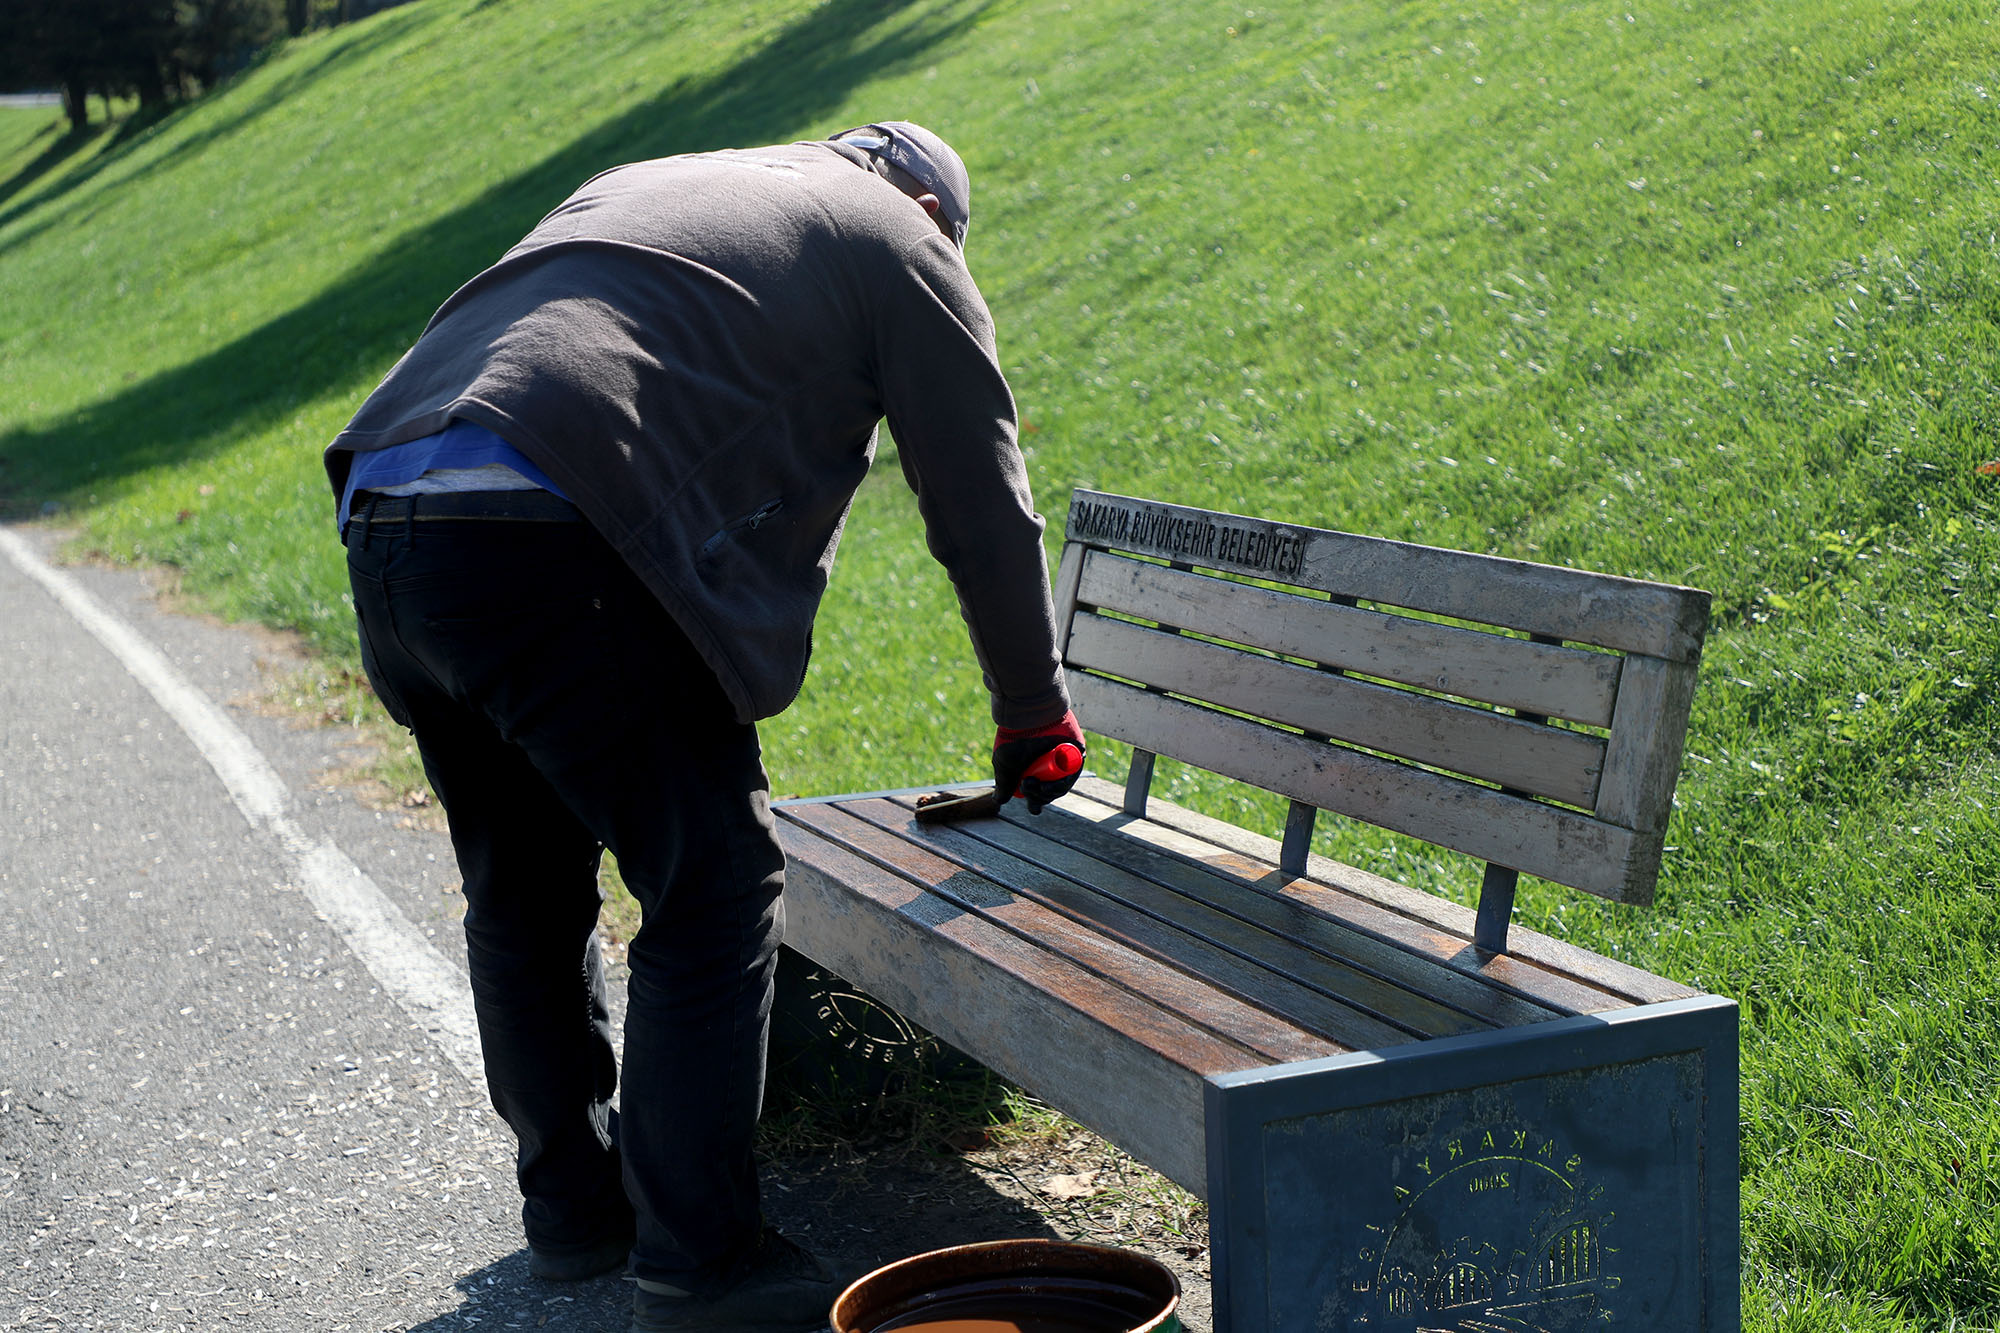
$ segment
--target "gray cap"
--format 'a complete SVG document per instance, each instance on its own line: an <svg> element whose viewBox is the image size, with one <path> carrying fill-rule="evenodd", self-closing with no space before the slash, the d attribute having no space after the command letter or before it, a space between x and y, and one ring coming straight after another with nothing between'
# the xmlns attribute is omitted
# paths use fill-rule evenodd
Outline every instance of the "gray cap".
<svg viewBox="0 0 2000 1333"><path fill-rule="evenodd" d="M939 215L957 246L963 251L970 220L970 191L968 170L956 152L940 137L920 125L905 121L887 121L861 126L830 137L863 150L905 172L939 200Z"/></svg>

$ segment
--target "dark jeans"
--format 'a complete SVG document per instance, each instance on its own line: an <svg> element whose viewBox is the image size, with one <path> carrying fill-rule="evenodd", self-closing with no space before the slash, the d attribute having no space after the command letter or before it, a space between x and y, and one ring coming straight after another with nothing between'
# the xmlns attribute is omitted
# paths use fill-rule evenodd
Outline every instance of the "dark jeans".
<svg viewBox="0 0 2000 1333"><path fill-rule="evenodd" d="M583 1249L636 1222L632 1275L697 1288L755 1240L761 1223L752 1147L761 1102L773 973L782 924L782 873L755 727L739 723L709 668L611 547L585 522L466 516L464 496L367 506L364 494L346 533L348 561L367 674L391 713L414 733L430 781L446 811L464 885L471 977L491 1100L516 1134L526 1237L549 1251ZM603 846L611 848L644 916L630 947L622 1108L610 1113L617 1080L598 943L596 871Z"/></svg>

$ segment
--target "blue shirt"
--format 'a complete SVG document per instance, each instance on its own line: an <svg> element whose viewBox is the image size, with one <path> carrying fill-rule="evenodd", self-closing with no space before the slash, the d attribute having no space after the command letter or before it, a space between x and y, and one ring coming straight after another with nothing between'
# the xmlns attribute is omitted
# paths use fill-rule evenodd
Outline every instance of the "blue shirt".
<svg viewBox="0 0 2000 1333"><path fill-rule="evenodd" d="M379 490L411 483L431 471L458 470L501 464L522 475L540 488L567 499L546 474L500 436L470 421L454 419L443 431L388 448L354 455L337 516L337 526L344 530L356 491L367 489Z"/></svg>

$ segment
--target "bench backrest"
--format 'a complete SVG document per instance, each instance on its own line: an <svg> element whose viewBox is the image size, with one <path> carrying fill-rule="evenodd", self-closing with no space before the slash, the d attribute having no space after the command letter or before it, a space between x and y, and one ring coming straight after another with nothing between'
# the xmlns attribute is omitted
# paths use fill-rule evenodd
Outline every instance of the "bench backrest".
<svg viewBox="0 0 2000 1333"><path fill-rule="evenodd" d="M1313 810L1330 810L1479 858L1494 872L1521 872L1628 903L1652 901L1708 615L1709 594L1697 590L1323 530L1081 490L1073 496L1056 594L1072 697L1086 729L1132 744L1147 767L1157 753L1288 796L1309 835ZM1305 838L1287 837L1287 870L1303 873ZM1496 944L1503 947L1512 875L1507 875ZM1143 809L1143 789L1128 788L1128 808Z"/></svg>

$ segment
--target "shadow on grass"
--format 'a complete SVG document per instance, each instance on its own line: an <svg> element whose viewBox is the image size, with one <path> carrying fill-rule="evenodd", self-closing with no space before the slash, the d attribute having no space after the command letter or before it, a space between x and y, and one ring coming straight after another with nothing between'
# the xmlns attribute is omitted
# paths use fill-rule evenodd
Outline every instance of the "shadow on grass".
<svg viewBox="0 0 2000 1333"><path fill-rule="evenodd" d="M379 17L347 41L329 47L317 57L268 82L257 95L217 119L209 128L190 136L122 182L127 187L175 164L193 151L209 147L256 120L305 85L377 48L429 16L426 10L405 10ZM120 162L151 128L193 110L190 104L154 111L138 110L120 119L109 143L99 156L51 191L0 210L0 230L32 209L49 208L54 202ZM63 226L73 217L70 207L58 208L0 244L0 257L34 237ZM32 181L0 186L0 206ZM34 172L37 178L74 153L73 148ZM103 126L93 126L88 133L93 138L102 133ZM210 97L224 96L227 88L215 89Z"/></svg>
<svg viewBox="0 0 2000 1333"><path fill-rule="evenodd" d="M6 182L0 182L0 206L4 204L55 168L73 157L86 146L103 134L106 127L101 124L92 124L80 129L64 129L62 121L53 121L48 128L37 134L54 132L54 140L35 157L23 165ZM0 227L19 213L19 209L0 212Z"/></svg>
<svg viewBox="0 0 2000 1333"><path fill-rule="evenodd" d="M922 0L827 0L732 69L708 80L683 80L406 238L302 305L190 363L159 373L46 426L0 433L0 514L26 512L117 476L207 456L248 432L272 426L303 402L334 386L371 375L407 347L445 296L513 243L584 179L620 162L728 146L751 146L776 140L831 108L854 88L968 28L986 0L948 0L884 35L869 31Z"/></svg>

